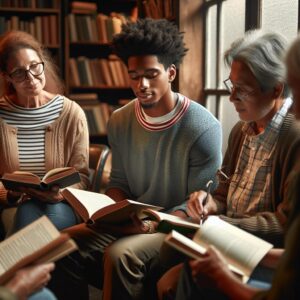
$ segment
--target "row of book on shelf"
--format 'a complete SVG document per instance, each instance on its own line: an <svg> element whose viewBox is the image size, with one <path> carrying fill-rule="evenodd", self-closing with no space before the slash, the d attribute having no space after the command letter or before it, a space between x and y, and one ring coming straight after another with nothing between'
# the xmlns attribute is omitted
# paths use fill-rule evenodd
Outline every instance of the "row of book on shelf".
<svg viewBox="0 0 300 300"><path fill-rule="evenodd" d="M21 8L19 7L26 8L57 8L58 2L57 0L0 0L0 7L17 8Z"/></svg>
<svg viewBox="0 0 300 300"><path fill-rule="evenodd" d="M128 22L128 17L123 14L119 13L114 13L112 12L110 16L101 13L97 14L87 15L89 14L75 14L71 13L68 17L70 42L90 42L109 43L112 39L113 35L119 33L123 24Z"/></svg>
<svg viewBox="0 0 300 300"><path fill-rule="evenodd" d="M95 87L99 86L112 87L129 87L129 78L128 73L126 67L121 60L114 55L110 55L108 59L102 58L98 59L96 58L92 59L82 56L75 58L69 58L70 78L70 85L75 87L80 86L90 86Z"/></svg>
<svg viewBox="0 0 300 300"><path fill-rule="evenodd" d="M119 99L117 104L115 105L100 101L97 93L77 93L75 94L70 94L69 97L70 99L75 101L81 106L85 113L87 120L89 131L90 136L104 135L108 134L107 133L107 123L113 111L124 105L128 103L132 99Z"/></svg>
<svg viewBox="0 0 300 300"><path fill-rule="evenodd" d="M169 19L175 17L175 1L173 0L143 0L142 3L142 8L144 16L145 17L147 17L155 19L165 18Z"/></svg>
<svg viewBox="0 0 300 300"><path fill-rule="evenodd" d="M0 34L1 34L9 30L20 30L25 31L31 34L37 38L40 42L46 45L52 45L56 46L59 44L58 25L58 15L45 15L43 16L36 16L31 19L22 19L17 16L12 16L9 18L3 17L5 16L0 16Z"/></svg>

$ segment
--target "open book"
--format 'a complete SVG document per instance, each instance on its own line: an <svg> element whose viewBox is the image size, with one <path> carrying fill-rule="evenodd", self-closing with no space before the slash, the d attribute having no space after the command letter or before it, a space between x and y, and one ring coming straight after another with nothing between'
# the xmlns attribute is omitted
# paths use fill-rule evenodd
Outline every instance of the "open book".
<svg viewBox="0 0 300 300"><path fill-rule="evenodd" d="M146 209L143 213L152 220L156 221L159 223L157 229L157 231L165 233L169 233L171 230L175 230L185 235L195 233L200 227L200 225L170 214L165 213L149 209Z"/></svg>
<svg viewBox="0 0 300 300"><path fill-rule="evenodd" d="M130 216L135 213L141 218L145 217L142 211L149 208L151 209L158 210L162 208L160 207L126 199L118 202L116 202L112 199L106 195L72 188L67 188L62 191L62 194L66 200L82 218L86 223L92 224L96 222L108 223L113 224L126 222L126 221L130 220Z"/></svg>
<svg viewBox="0 0 300 300"><path fill-rule="evenodd" d="M242 276L244 282L246 282L254 269L261 260L273 246L273 245L245 231L226 222L215 216L210 216L195 234L193 240L190 239L175 231L173 231L165 238L165 242L185 254L194 259L201 257L205 252L209 245L213 245L223 254L227 261L231 270Z"/></svg>
<svg viewBox="0 0 300 300"><path fill-rule="evenodd" d="M18 190L19 187L27 187L39 189L44 190L48 189L54 185L58 185L61 188L80 182L80 177L78 171L73 167L64 167L62 168L56 168L48 171L42 179L38 176L32 173L23 171L16 171L12 173L6 173L2 176L1 180L5 188L9 190Z"/></svg>
<svg viewBox="0 0 300 300"><path fill-rule="evenodd" d="M19 269L31 264L55 261L77 249L75 242L66 234L60 233L45 215L14 234L0 243L0 285L5 284L15 273Z"/></svg>

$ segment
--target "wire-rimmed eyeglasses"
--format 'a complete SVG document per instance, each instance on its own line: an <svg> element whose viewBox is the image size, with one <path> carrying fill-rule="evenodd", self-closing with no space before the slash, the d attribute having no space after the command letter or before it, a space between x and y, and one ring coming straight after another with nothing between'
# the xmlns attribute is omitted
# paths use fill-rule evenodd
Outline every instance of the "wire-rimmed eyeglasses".
<svg viewBox="0 0 300 300"><path fill-rule="evenodd" d="M230 78L225 79L223 82L228 92L229 92L231 95L234 91L235 93L236 98L242 101L247 101L249 96L254 92L258 89L256 89L248 90L240 86L236 85L233 84Z"/></svg>
<svg viewBox="0 0 300 300"><path fill-rule="evenodd" d="M44 62L37 62L39 63L34 63L30 65L28 69L20 68L7 75L16 82L21 82L25 80L28 74L28 72L35 77L41 75L44 71Z"/></svg>

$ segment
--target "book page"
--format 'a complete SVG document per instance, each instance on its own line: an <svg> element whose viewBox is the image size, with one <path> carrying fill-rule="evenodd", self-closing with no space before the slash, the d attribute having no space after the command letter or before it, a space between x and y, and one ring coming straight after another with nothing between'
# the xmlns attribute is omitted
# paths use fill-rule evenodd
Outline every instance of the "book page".
<svg viewBox="0 0 300 300"><path fill-rule="evenodd" d="M273 245L251 234L228 223L215 216L210 216L196 233L194 237L194 241L206 248L211 244L215 246L227 259L228 263L240 270L247 276L250 276L253 270L260 261L273 246Z"/></svg>
<svg viewBox="0 0 300 300"><path fill-rule="evenodd" d="M62 173L68 170L70 170L74 168L72 167L63 167L61 168L56 168L48 171L44 176L42 180L44 180L52 176L52 175Z"/></svg>
<svg viewBox="0 0 300 300"><path fill-rule="evenodd" d="M2 242L0 244L0 276L13 266L19 261L25 257L42 248L52 241L60 236L59 232L45 215L34 222L19 231Z"/></svg>
<svg viewBox="0 0 300 300"><path fill-rule="evenodd" d="M190 258L197 259L203 254L207 251L206 250L205 248L196 243L192 240L188 238L174 230L169 233L165 239L165 242L190 257Z"/></svg>
<svg viewBox="0 0 300 300"><path fill-rule="evenodd" d="M40 180L39 176L30 172L22 171L15 171L11 174L14 175L22 175L22 177L25 176L36 178L38 178Z"/></svg>
<svg viewBox="0 0 300 300"><path fill-rule="evenodd" d="M73 188L67 188L65 189L72 193L77 200L78 201L84 206L87 211L89 216L91 217L94 213L102 208L115 203L115 201L106 195L104 194L96 193L83 190L81 190Z"/></svg>
<svg viewBox="0 0 300 300"><path fill-rule="evenodd" d="M195 223L190 222L179 217L174 215L156 211L149 210L145 210L144 212L145 214L150 216L154 216L157 221L162 221L164 220L176 225L182 226L190 228L199 229L200 227L200 225Z"/></svg>

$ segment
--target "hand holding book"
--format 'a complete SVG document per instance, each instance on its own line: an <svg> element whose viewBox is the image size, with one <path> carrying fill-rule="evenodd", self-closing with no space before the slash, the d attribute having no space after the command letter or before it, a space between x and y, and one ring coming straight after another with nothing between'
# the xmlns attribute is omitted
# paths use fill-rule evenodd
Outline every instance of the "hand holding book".
<svg viewBox="0 0 300 300"><path fill-rule="evenodd" d="M31 188L41 190L48 190L55 185L59 187L59 188L63 188L76 183L80 182L80 178L79 174L75 168L71 167L65 167L63 168L56 168L48 171L41 180L38 176L32 173L23 171L16 171L12 173L7 173L3 174L1 180L4 186L7 190L18 191L22 188Z"/></svg>

